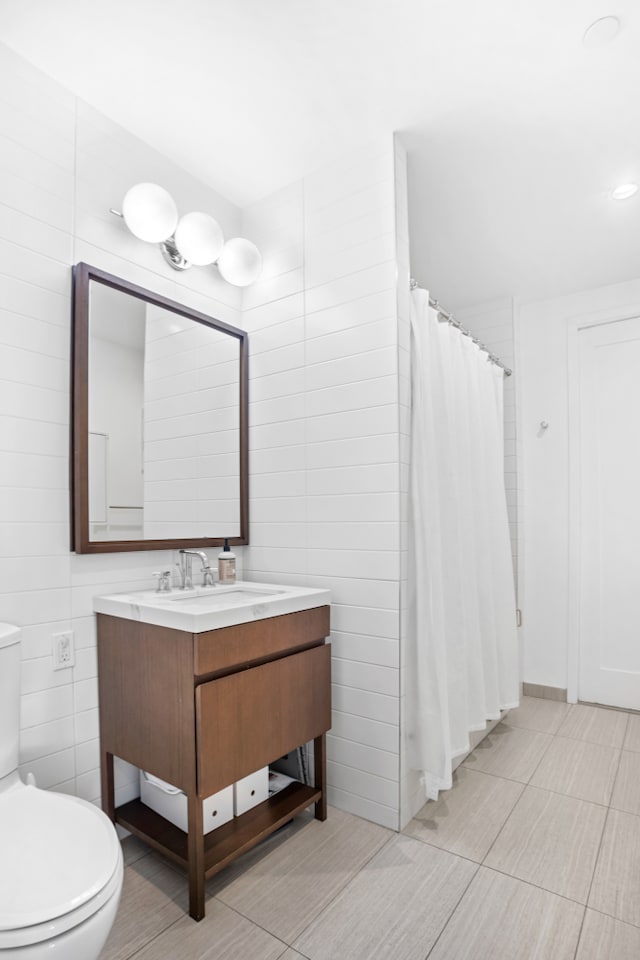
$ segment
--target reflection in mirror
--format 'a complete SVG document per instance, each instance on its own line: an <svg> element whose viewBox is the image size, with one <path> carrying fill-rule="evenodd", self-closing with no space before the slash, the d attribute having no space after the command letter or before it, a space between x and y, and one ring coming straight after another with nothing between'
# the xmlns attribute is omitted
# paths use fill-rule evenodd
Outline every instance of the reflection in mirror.
<svg viewBox="0 0 640 960"><path fill-rule="evenodd" d="M82 264L75 269L74 354L74 490L75 547L80 553L221 542L225 537L238 544L246 541L246 334Z"/></svg>

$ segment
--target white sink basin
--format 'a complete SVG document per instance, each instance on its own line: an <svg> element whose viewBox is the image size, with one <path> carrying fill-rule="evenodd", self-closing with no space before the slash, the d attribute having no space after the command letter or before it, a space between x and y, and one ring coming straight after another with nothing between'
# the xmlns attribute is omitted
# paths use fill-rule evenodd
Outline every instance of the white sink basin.
<svg viewBox="0 0 640 960"><path fill-rule="evenodd" d="M235 586L198 588L191 590L180 590L169 593L159 593L155 591L144 594L145 602L156 603L179 603L182 609L219 609L227 607L251 603L258 599L278 595L284 593L282 589L269 590L249 588L245 584Z"/></svg>
<svg viewBox="0 0 640 960"><path fill-rule="evenodd" d="M329 590L239 581L232 585L195 588L187 591L177 590L167 593L150 590L100 596L94 597L94 608L96 612L196 633L325 605L330 602Z"/></svg>

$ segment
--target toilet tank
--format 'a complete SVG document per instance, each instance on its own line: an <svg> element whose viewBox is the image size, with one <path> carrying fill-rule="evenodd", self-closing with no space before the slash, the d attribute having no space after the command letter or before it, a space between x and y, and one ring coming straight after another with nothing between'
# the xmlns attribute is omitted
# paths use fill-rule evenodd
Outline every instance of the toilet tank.
<svg viewBox="0 0 640 960"><path fill-rule="evenodd" d="M0 779L15 771L18 765L19 749L20 698L20 631L17 627L4 623L0 623Z"/></svg>

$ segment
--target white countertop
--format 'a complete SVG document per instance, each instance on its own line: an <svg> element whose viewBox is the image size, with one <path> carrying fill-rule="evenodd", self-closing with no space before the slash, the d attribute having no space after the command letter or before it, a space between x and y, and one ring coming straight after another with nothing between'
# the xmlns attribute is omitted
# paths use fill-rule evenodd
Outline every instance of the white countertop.
<svg viewBox="0 0 640 960"><path fill-rule="evenodd" d="M330 591L322 589L239 581L234 584L200 587L190 590L173 589L169 594L150 590L95 596L93 604L95 612L195 633L213 630L326 605L330 603Z"/></svg>

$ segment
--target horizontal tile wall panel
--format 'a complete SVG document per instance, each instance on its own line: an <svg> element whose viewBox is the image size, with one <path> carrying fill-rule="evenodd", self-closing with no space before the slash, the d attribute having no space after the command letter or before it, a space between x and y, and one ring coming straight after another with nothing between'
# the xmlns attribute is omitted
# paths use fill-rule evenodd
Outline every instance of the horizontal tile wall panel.
<svg viewBox="0 0 640 960"><path fill-rule="evenodd" d="M332 621L333 632L373 638L385 638L393 642L397 650L397 614L395 610L383 610L376 608L369 609L361 607L335 604L335 614ZM397 666L397 660L390 665ZM354 659L362 659L358 657Z"/></svg>
<svg viewBox="0 0 640 960"><path fill-rule="evenodd" d="M391 697L397 696L398 684L398 670L390 667L359 661L342 660L334 656L333 665L333 679L335 684L381 694Z"/></svg>
<svg viewBox="0 0 640 960"><path fill-rule="evenodd" d="M368 798L356 795L345 790L339 789L331 783L328 788L328 803L354 815L360 816L393 830L397 830L398 816L396 806L387 806L375 802Z"/></svg>
<svg viewBox="0 0 640 960"><path fill-rule="evenodd" d="M381 749L390 753L396 753L398 749L398 731L395 725L380 722L347 714L334 710L332 716L332 725L331 732L333 737L349 740L353 740L357 743Z"/></svg>
<svg viewBox="0 0 640 960"><path fill-rule="evenodd" d="M332 629L332 635L333 653L336 659L358 661L367 664L371 664L397 668L399 660L399 650L396 638L376 635L383 632L378 626L374 632L368 634L343 632L340 628L342 607L337 605L331 607L334 625ZM396 613L393 611L378 611L379 616L388 612Z"/></svg>
<svg viewBox="0 0 640 960"><path fill-rule="evenodd" d="M362 409L340 411L323 415L314 416L307 418L307 435L309 444L317 443L328 440L344 440L359 439L363 437L375 438L385 434L394 433L394 424L397 419L397 411L395 403L390 402L379 405L374 404Z"/></svg>
<svg viewBox="0 0 640 960"><path fill-rule="evenodd" d="M332 686L332 703L333 709L347 714L369 719L397 726L399 721L399 705L397 696L381 694L356 688L342 686L335 682Z"/></svg>
<svg viewBox="0 0 640 960"><path fill-rule="evenodd" d="M67 748L73 747L75 742L73 720L70 716L62 719L30 727L21 732L20 752L21 760L23 764L49 756Z"/></svg>
<svg viewBox="0 0 640 960"><path fill-rule="evenodd" d="M392 751L386 751L377 746L373 746L362 744L351 739L343 739L330 732L327 737L328 752L334 762L355 769L394 781L397 775L397 747Z"/></svg>
<svg viewBox="0 0 640 960"><path fill-rule="evenodd" d="M382 550L399 550L399 528L396 522L383 520L373 526L368 522L332 521L328 520L324 522L309 522L307 529L308 544L310 549L344 549L344 543L357 543L361 549Z"/></svg>
<svg viewBox="0 0 640 960"><path fill-rule="evenodd" d="M397 805L398 787L397 778L389 779L359 770L351 765L343 764L329 759L327 763L327 773L330 786L380 804L392 809Z"/></svg>
<svg viewBox="0 0 640 960"><path fill-rule="evenodd" d="M312 313L325 310L358 300L376 293L383 293L395 288L395 259L387 262L361 270L347 276L310 289L306 291L306 313Z"/></svg>

